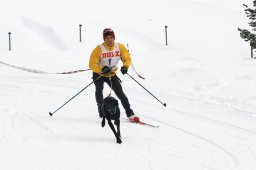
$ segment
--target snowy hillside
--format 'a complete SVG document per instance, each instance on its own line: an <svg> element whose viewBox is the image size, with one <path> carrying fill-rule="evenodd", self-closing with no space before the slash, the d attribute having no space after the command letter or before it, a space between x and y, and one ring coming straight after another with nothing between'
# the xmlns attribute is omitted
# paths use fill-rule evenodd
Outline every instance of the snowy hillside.
<svg viewBox="0 0 256 170"><path fill-rule="evenodd" d="M123 169L148 170L256 170L256 93L255 60L250 59L250 49L247 43L240 39L237 27L247 28L247 19L243 10L243 2L251 6L252 1L188 0L160 0L122 1L112 0L106 1L58 0L52 1L13 0L2 3L0 9L0 104L0 169L9 170L47 170L51 169L76 170L92 169L117 170ZM164 103L168 103L166 108L128 76L118 73L124 90L130 101L133 111L144 121L153 125L159 125L159 129L126 122L124 110L121 106L121 125L122 145L116 144L114 136L109 127L101 128L95 100L95 88L93 84L51 117L49 113L55 110L91 82L92 72L88 71L72 74L53 74L83 69L88 69L88 62L91 51L102 42L102 30L108 26L114 29L117 41L129 46L134 66L139 73L147 79L139 79L132 69L128 69L131 75ZM165 46L164 25L168 25L168 46ZM8 32L11 32L12 50L8 50ZM82 24L82 42L79 42L79 24ZM104 97L109 94L110 88L105 84Z"/></svg>

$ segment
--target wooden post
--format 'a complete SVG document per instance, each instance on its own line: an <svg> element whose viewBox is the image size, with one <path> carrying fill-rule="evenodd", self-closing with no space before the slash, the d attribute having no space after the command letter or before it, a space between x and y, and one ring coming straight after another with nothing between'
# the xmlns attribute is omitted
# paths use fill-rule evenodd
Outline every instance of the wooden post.
<svg viewBox="0 0 256 170"><path fill-rule="evenodd" d="M166 42L166 46L168 46L167 34L167 30L168 26L166 24L165 27L165 36Z"/></svg>
<svg viewBox="0 0 256 170"><path fill-rule="evenodd" d="M83 26L80 24L79 25L79 32L80 42L82 42L81 27Z"/></svg>
<svg viewBox="0 0 256 170"><path fill-rule="evenodd" d="M9 51L11 51L11 32L7 33L9 34Z"/></svg>

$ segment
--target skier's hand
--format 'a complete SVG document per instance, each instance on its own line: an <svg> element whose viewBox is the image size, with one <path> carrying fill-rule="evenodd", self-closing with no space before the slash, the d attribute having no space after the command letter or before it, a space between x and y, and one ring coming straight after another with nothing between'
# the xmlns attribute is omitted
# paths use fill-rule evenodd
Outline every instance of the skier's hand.
<svg viewBox="0 0 256 170"><path fill-rule="evenodd" d="M128 68L123 66L122 68L121 66L121 71L123 75L126 74L127 74L128 70Z"/></svg>
<svg viewBox="0 0 256 170"><path fill-rule="evenodd" d="M103 74L108 74L112 71L111 70L109 67L105 66L104 66L101 71L102 71Z"/></svg>

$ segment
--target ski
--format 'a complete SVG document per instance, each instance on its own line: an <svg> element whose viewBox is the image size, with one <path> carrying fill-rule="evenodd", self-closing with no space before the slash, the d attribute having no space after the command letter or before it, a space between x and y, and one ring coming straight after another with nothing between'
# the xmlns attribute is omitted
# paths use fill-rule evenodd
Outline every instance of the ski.
<svg viewBox="0 0 256 170"><path fill-rule="evenodd" d="M129 119L124 119L132 123L138 124L151 127L154 128L159 128L159 125L153 125L142 121L136 122L132 121Z"/></svg>
<svg viewBox="0 0 256 170"><path fill-rule="evenodd" d="M154 128L159 128L159 125L154 125L143 122L142 121L136 122L131 121L132 123L141 124L139 125L144 125Z"/></svg>

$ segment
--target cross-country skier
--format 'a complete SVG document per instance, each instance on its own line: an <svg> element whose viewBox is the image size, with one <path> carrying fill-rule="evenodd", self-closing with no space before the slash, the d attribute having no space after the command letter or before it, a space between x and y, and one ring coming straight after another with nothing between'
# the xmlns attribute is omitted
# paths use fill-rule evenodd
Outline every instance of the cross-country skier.
<svg viewBox="0 0 256 170"><path fill-rule="evenodd" d="M96 47L92 52L90 57L89 64L90 69L93 71L93 78L96 89L95 94L96 100L98 107L99 116L102 117L101 107L103 100L103 92L104 82L108 84L112 88L116 95L120 100L126 112L127 117L134 122L139 122L139 117L135 115L132 109L131 109L129 101L127 97L124 93L122 88L120 79L117 77L116 72L118 70L117 66L120 58L124 65L120 68L123 75L127 73L128 69L131 64L131 59L130 55L128 51L122 43L115 42L115 36L114 32L111 28L107 28L103 30L103 38L104 42ZM96 79L100 76L103 76L98 79Z"/></svg>

